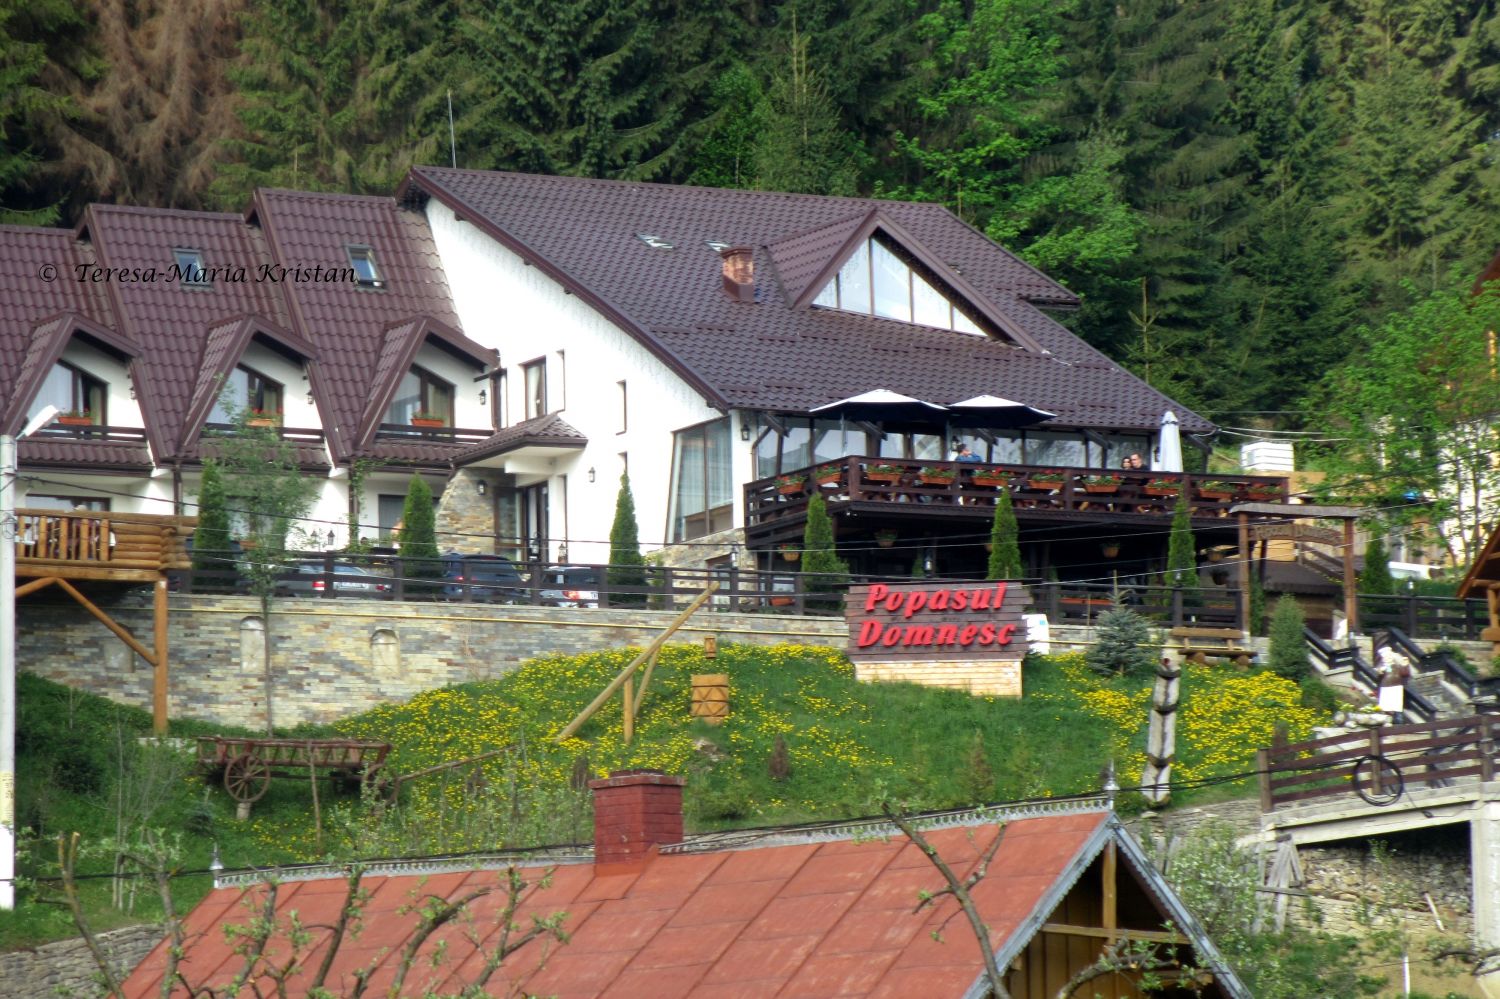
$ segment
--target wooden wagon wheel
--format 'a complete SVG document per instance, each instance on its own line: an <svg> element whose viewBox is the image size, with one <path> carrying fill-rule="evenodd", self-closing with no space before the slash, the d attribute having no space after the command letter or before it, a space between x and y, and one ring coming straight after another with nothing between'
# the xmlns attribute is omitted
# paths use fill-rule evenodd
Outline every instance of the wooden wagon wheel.
<svg viewBox="0 0 1500 999"><path fill-rule="evenodd" d="M360 777L361 786L370 788L376 798L390 804L396 803L396 799L399 792L399 782L391 778L383 763L378 763L363 770Z"/></svg>
<svg viewBox="0 0 1500 999"><path fill-rule="evenodd" d="M225 766L223 782L226 790L237 802L250 803L258 800L266 794L270 786L271 774L267 763L255 755L247 753L231 758Z"/></svg>

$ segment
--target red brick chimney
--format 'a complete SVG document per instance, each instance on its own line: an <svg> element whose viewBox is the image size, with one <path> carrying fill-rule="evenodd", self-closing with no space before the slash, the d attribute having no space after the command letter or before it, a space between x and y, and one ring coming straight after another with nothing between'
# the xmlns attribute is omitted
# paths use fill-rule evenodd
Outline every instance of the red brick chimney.
<svg viewBox="0 0 1500 999"><path fill-rule="evenodd" d="M677 843L683 840L683 797L684 777L668 775L658 770L638 769L612 772L609 777L590 781L588 785L594 794L595 864L627 864L645 859L653 846Z"/></svg>
<svg viewBox="0 0 1500 999"><path fill-rule="evenodd" d="M755 299L753 248L748 246L734 246L721 249L723 284L724 290L734 301L754 303Z"/></svg>

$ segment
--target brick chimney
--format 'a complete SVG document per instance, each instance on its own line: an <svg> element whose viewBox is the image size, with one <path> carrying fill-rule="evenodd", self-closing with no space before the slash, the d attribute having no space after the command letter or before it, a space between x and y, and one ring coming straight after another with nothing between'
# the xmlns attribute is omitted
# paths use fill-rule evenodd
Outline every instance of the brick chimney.
<svg viewBox="0 0 1500 999"><path fill-rule="evenodd" d="M723 284L726 293L733 301L754 303L755 296L753 248L748 246L734 246L721 249Z"/></svg>
<svg viewBox="0 0 1500 999"><path fill-rule="evenodd" d="M590 781L588 786L593 791L595 819L595 865L632 863L645 859L653 846L677 843L683 840L683 797L684 777L668 775L659 770L638 769L612 772L609 777Z"/></svg>

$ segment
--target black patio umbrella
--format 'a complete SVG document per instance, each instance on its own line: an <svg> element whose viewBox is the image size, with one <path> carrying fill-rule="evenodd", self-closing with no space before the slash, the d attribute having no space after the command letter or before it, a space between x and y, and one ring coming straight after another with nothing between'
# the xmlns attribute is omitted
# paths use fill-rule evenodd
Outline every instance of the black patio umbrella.
<svg viewBox="0 0 1500 999"><path fill-rule="evenodd" d="M994 395L982 395L951 404L947 407L949 423L954 427L993 429L1008 429L1026 426L1055 418L1056 414Z"/></svg>
<svg viewBox="0 0 1500 999"><path fill-rule="evenodd" d="M945 407L885 389L875 389L812 409L811 414L814 418L835 419L882 424L887 429L914 429L941 433L948 411Z"/></svg>

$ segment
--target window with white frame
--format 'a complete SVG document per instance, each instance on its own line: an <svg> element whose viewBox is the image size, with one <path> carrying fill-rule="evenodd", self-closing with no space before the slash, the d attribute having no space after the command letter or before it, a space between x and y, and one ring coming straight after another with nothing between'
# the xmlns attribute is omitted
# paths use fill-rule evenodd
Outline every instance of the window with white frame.
<svg viewBox="0 0 1500 999"><path fill-rule="evenodd" d="M63 415L88 416L92 425L107 425L107 383L71 363L60 361L53 365L42 385L33 404L33 411L40 412L50 405L55 406Z"/></svg>
<svg viewBox="0 0 1500 999"><path fill-rule="evenodd" d="M282 384L251 368L242 365L235 368L227 377L208 419L209 423L235 423L235 413L241 413L248 418L280 419L283 413L285 389Z"/></svg>
<svg viewBox="0 0 1500 999"><path fill-rule="evenodd" d="M525 387L525 402L524 419L531 419L544 415L548 412L546 386L546 359L539 359L522 365L523 378Z"/></svg>
<svg viewBox="0 0 1500 999"><path fill-rule="evenodd" d="M415 365L403 376L386 414L385 422L392 424L407 424L414 418L428 418L441 420L444 426L454 426L454 385L421 367Z"/></svg>
<svg viewBox="0 0 1500 999"><path fill-rule="evenodd" d="M982 336L985 331L945 294L931 283L885 240L872 236L855 250L832 281L825 286L813 302L815 306L863 313Z"/></svg>
<svg viewBox="0 0 1500 999"><path fill-rule="evenodd" d="M682 541L728 529L733 526L733 483L729 420L724 418L676 432L674 436L674 452L668 534L673 541Z"/></svg>

